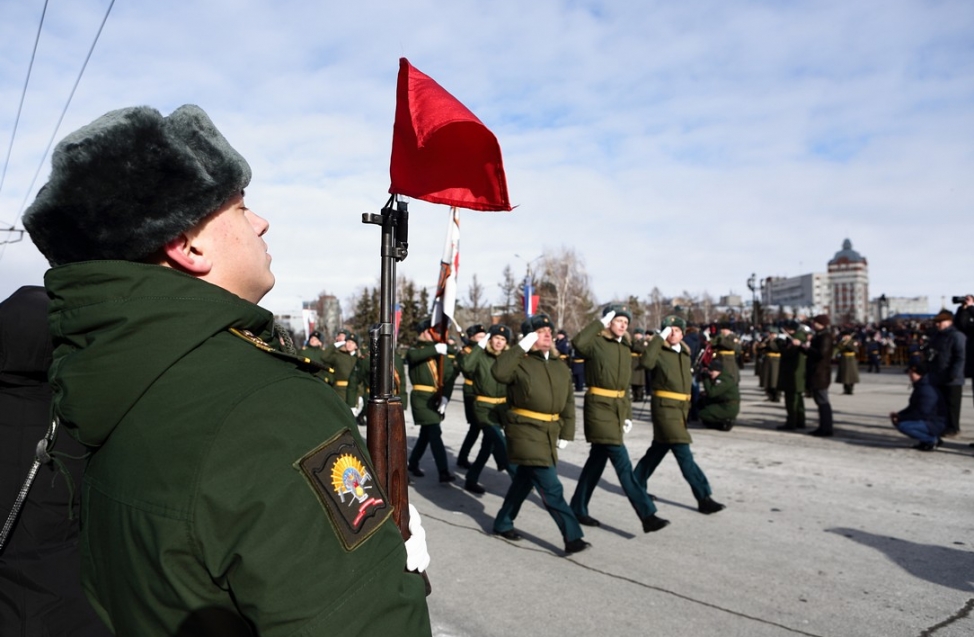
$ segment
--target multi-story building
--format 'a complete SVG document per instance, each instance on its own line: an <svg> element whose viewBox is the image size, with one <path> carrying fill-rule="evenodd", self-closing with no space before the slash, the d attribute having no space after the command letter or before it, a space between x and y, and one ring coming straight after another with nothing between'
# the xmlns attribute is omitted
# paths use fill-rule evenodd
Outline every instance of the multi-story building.
<svg viewBox="0 0 974 637"><path fill-rule="evenodd" d="M868 266L866 258L853 249L850 239L845 239L841 248L828 263L828 272L831 302L829 313L834 321L862 323L870 319L868 289Z"/></svg>
<svg viewBox="0 0 974 637"><path fill-rule="evenodd" d="M828 274L818 273L811 273L792 277L770 277L764 280L761 289L762 304L767 310L776 307L793 314L813 314L825 311L830 307L830 290Z"/></svg>

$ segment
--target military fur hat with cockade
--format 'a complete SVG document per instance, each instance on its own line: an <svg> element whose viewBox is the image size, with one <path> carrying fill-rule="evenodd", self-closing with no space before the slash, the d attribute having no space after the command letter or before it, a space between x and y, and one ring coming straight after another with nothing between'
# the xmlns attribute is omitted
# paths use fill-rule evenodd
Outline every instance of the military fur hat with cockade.
<svg viewBox="0 0 974 637"><path fill-rule="evenodd" d="M610 312L614 312L616 317L624 317L631 322L632 318L632 313L630 307L625 304L608 304L602 309L601 316L605 316Z"/></svg>
<svg viewBox="0 0 974 637"><path fill-rule="evenodd" d="M521 325L521 334L526 335L530 333L546 327L553 328L554 326L550 318L547 314L542 312L534 315L526 319Z"/></svg>
<svg viewBox="0 0 974 637"><path fill-rule="evenodd" d="M35 244L53 266L80 261L115 259L137 261L146 257L217 210L233 195L241 192L251 179L251 167L221 134L199 106L185 104L166 117L147 105L114 110L65 137L54 149L50 179L24 214L24 224Z"/></svg>

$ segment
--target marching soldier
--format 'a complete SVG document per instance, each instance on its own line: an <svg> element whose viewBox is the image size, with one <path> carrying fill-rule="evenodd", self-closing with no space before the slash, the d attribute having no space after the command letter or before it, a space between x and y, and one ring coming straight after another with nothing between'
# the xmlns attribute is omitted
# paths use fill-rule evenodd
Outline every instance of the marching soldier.
<svg viewBox="0 0 974 637"><path fill-rule="evenodd" d="M465 417L468 424L468 430L457 455L457 466L468 469L471 467L468 456L480 433L481 428L477 423L474 413L474 399L475 395L472 378L463 372L464 382L462 391ZM486 328L481 324L477 323L468 327L466 331L467 338L464 346L460 351L457 357L457 364L462 373L463 367L463 358L468 355L475 346L486 337Z"/></svg>
<svg viewBox="0 0 974 637"><path fill-rule="evenodd" d="M563 489L556 470L559 449L564 449L575 436L575 407L570 374L566 367L552 355L552 326L548 314L540 313L527 319L521 326L522 337L516 346L503 352L492 367L492 374L497 381L507 385L508 410L506 428L510 461L517 465L514 478L493 525L493 532L508 540L517 541L522 537L512 525L533 485L542 496L542 503L557 525L564 539L566 554L585 550L591 545L582 539L584 534L572 510L564 500Z"/></svg>
<svg viewBox="0 0 974 637"><path fill-rule="evenodd" d="M858 361L859 349L859 343L854 338L850 330L842 335L836 347L836 352L838 356L838 366L836 378L836 383L842 384L844 394L853 395L854 385L859 382L859 365Z"/></svg>
<svg viewBox="0 0 974 637"><path fill-rule="evenodd" d="M681 344L686 322L682 317L671 315L664 318L659 336L651 340L644 354L644 365L652 371L652 417L654 429L654 440L634 471L635 478L644 490L648 480L667 453L672 451L698 503L698 512L711 515L724 509L724 505L712 499L710 485L705 475L696 463L690 448L692 439L687 428L687 420L691 397L691 371L692 361L689 348Z"/></svg>
<svg viewBox="0 0 974 637"><path fill-rule="evenodd" d="M416 326L419 333L418 341L408 350L406 358L412 390L410 402L414 424L420 426L420 433L408 460L408 470L414 476L422 478L425 474L418 464L429 445L442 483L452 483L457 477L449 471L447 456L443 442L441 425L453 387L455 378L452 359L449 355L447 343L435 343L430 321L427 317Z"/></svg>
<svg viewBox="0 0 974 637"><path fill-rule="evenodd" d="M506 409L507 397L507 385L499 382L493 377L491 370L498 357L509 348L508 344L512 339L512 331L505 325L493 325L489 329L487 337L479 340L469 353L462 358L460 363L464 376L472 381L474 393L474 405L473 409L475 422L483 431L483 439L480 450L467 473L464 486L465 490L477 494L482 494L486 491L477 481L492 452L499 467L514 476L516 468L507 460L506 443L501 427Z"/></svg>
<svg viewBox="0 0 974 637"><path fill-rule="evenodd" d="M321 358L323 363L333 370L332 377L332 385L342 400L347 402L347 395L352 394L350 404L357 404L359 396L355 387L349 388L349 380L359 358L358 343L358 337L349 331L343 331L344 340L337 342L324 351Z"/></svg>
<svg viewBox="0 0 974 637"><path fill-rule="evenodd" d="M632 344L626 331L632 314L627 305L608 305L603 310L601 320L595 319L573 338L573 345L586 359L586 392L584 400L584 426L586 439L591 445L590 452L582 471L570 505L579 523L589 526L600 526L600 522L588 514L588 504L605 468L606 460L611 461L621 485L642 524L644 532L658 531L666 526L669 522L656 516L657 510L646 490L637 484L633 475L631 462L622 437L632 429L632 404L627 394L632 372Z"/></svg>

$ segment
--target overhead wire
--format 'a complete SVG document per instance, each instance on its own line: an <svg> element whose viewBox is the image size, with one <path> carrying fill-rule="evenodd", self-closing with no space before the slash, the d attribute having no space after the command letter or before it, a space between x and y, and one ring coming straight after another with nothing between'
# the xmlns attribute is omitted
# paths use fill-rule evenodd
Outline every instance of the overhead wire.
<svg viewBox="0 0 974 637"><path fill-rule="evenodd" d="M33 189L49 153L78 86L114 5L115 0L111 0L90 48L88 52L63 109L33 178L25 194L24 199L11 226L12 231L15 227L27 205L27 201ZM0 261L4 255L6 242L0 244ZM45 0L45 12L47 1Z"/></svg>
<svg viewBox="0 0 974 637"><path fill-rule="evenodd" d="M45 0L44 6L42 12L27 73L21 95L18 108L13 127L4 164L2 173L0 173L0 193L2 193L5 177L8 167L25 99L26 94L30 79L46 14L49 0ZM12 223L9 229L13 229L14 224Z"/></svg>

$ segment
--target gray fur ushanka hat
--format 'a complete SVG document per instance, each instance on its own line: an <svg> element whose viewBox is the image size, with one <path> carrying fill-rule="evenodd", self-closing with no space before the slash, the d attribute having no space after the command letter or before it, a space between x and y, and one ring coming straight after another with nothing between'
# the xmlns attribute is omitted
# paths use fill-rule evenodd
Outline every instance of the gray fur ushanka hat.
<svg viewBox="0 0 974 637"><path fill-rule="evenodd" d="M142 106L114 110L65 137L54 149L50 179L24 214L24 224L36 246L53 266L85 260L141 260L205 218L249 184L252 171L244 158L233 149L202 109L194 105L184 105L165 118L152 107Z"/></svg>

